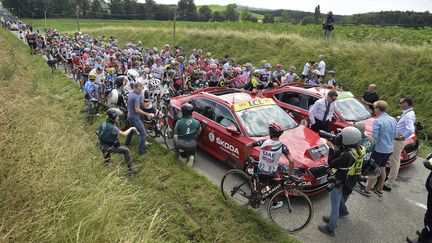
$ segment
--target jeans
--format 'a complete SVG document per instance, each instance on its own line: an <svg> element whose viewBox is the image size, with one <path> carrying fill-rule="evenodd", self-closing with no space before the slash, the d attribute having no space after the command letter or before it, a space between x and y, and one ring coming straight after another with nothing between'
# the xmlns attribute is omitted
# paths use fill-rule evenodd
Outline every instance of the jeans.
<svg viewBox="0 0 432 243"><path fill-rule="evenodd" d="M331 210L329 220L328 227L330 231L334 231L336 229L338 217L339 217L339 212L340 206L342 199L342 186L338 187L333 188L330 192L331 208Z"/></svg>
<svg viewBox="0 0 432 243"><path fill-rule="evenodd" d="M141 155L145 153L145 145L146 141L145 138L147 133L146 132L143 124L139 117L129 117L128 120L130 121L131 125L132 126L136 128L140 134L139 150L139 154ZM130 144L134 131L131 131L126 138L125 145L127 146Z"/></svg>
<svg viewBox="0 0 432 243"><path fill-rule="evenodd" d="M426 242L431 239L432 239L432 193L430 192L428 193L427 202L427 210L424 217L424 228L421 232L421 234L419 238L419 242Z"/></svg>
<svg viewBox="0 0 432 243"><path fill-rule="evenodd" d="M346 214L348 213L348 209L346 205L346 203L349 197L349 195L344 194L343 193L342 198L340 202L339 210L339 214Z"/></svg>

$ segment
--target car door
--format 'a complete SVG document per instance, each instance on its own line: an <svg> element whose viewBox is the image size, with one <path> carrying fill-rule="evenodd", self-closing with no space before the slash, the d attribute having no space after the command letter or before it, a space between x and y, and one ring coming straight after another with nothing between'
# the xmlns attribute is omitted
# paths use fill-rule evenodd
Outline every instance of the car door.
<svg viewBox="0 0 432 243"><path fill-rule="evenodd" d="M233 114L229 108L222 104L216 103L214 115L214 119L215 125L211 127L214 129L208 132L214 133L215 140L214 138L213 146L218 147L225 160L230 162L234 162L238 165L243 165L245 160L244 150L245 146L243 135L237 122ZM226 128L230 126L233 126L237 128L238 133L233 133L229 132Z"/></svg>
<svg viewBox="0 0 432 243"><path fill-rule="evenodd" d="M202 129L200 137L197 141L197 145L202 149L211 154L219 159L224 158L220 154L219 150L213 144L215 140L214 131L214 112L216 103L210 99L204 98L197 98L190 101L190 102L194 107L194 111L193 115L196 119L200 121L201 127Z"/></svg>
<svg viewBox="0 0 432 243"><path fill-rule="evenodd" d="M308 119L308 110L302 107L301 105L305 102L304 99L304 95L300 93L291 91L284 91L277 94L275 94L275 98L279 101L278 104L281 108L289 114L295 119L297 123L301 123L304 119Z"/></svg>

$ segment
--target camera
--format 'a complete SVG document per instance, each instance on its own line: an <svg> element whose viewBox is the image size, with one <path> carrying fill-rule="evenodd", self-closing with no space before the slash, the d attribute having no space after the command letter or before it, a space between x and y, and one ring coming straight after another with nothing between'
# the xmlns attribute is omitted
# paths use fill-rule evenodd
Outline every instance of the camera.
<svg viewBox="0 0 432 243"><path fill-rule="evenodd" d="M338 187L342 185L343 181L338 179L337 179L335 175L329 175L327 179L328 181L328 183L326 188L329 192L330 191L336 187Z"/></svg>
<svg viewBox="0 0 432 243"><path fill-rule="evenodd" d="M342 136L340 132L337 134L329 133L325 131L321 130L320 129L318 133L321 138L324 138L328 140L335 145L341 145L342 143Z"/></svg>

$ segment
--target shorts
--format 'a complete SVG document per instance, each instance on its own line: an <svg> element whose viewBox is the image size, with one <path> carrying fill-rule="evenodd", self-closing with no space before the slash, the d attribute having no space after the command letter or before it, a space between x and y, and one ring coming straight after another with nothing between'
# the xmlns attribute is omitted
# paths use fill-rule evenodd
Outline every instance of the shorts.
<svg viewBox="0 0 432 243"><path fill-rule="evenodd" d="M55 59L51 60L48 60L47 63L50 67L53 67L51 68L55 67L55 65L57 62L57 60L53 60Z"/></svg>
<svg viewBox="0 0 432 243"><path fill-rule="evenodd" d="M269 185L271 187L275 186L277 183L275 179L276 179L280 178L277 172L272 173L268 173L260 171L258 171L258 178L261 184Z"/></svg>
<svg viewBox="0 0 432 243"><path fill-rule="evenodd" d="M381 153L374 151L373 151L371 156L371 160L372 158L377 166L378 165L380 167L386 167L386 165L392 153Z"/></svg>

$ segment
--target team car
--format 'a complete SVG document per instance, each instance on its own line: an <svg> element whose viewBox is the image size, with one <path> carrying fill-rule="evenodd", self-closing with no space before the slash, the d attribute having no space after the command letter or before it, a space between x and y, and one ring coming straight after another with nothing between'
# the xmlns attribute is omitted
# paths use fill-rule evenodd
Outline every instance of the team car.
<svg viewBox="0 0 432 243"><path fill-rule="evenodd" d="M201 137L196 141L198 147L216 158L229 164L234 167L244 169L246 160L245 146L255 141L269 138L268 124L273 121L281 124L285 130L280 139L290 150L295 166L294 174L304 179L304 192L310 194L318 193L327 186L327 164L328 148L325 144L325 140L308 128L299 124L280 108L271 98L256 98L243 90L222 88L207 88L185 96L178 96L171 99L170 106L170 124L174 127L174 121L181 117L181 106L187 102L194 106L193 116L201 123L202 129ZM259 156L259 148L252 148L249 155L257 160ZM287 165L287 160L283 155L279 163Z"/></svg>
<svg viewBox="0 0 432 243"><path fill-rule="evenodd" d="M278 89L268 90L261 93L263 97L271 98L292 117L298 122L306 126L310 126L310 122L308 110L317 100L323 98L330 90L334 90L338 92L338 97L335 103L335 111L330 126L330 130L335 133L342 128L353 125L353 123L361 121L365 123L366 127L366 135L371 136L373 121L378 117L373 117L371 111L358 100L354 96L351 92L345 91L333 87L317 86L296 83L284 86ZM415 134L405 140L405 147L401 154L401 167L407 166L416 160L418 152L419 142Z"/></svg>

